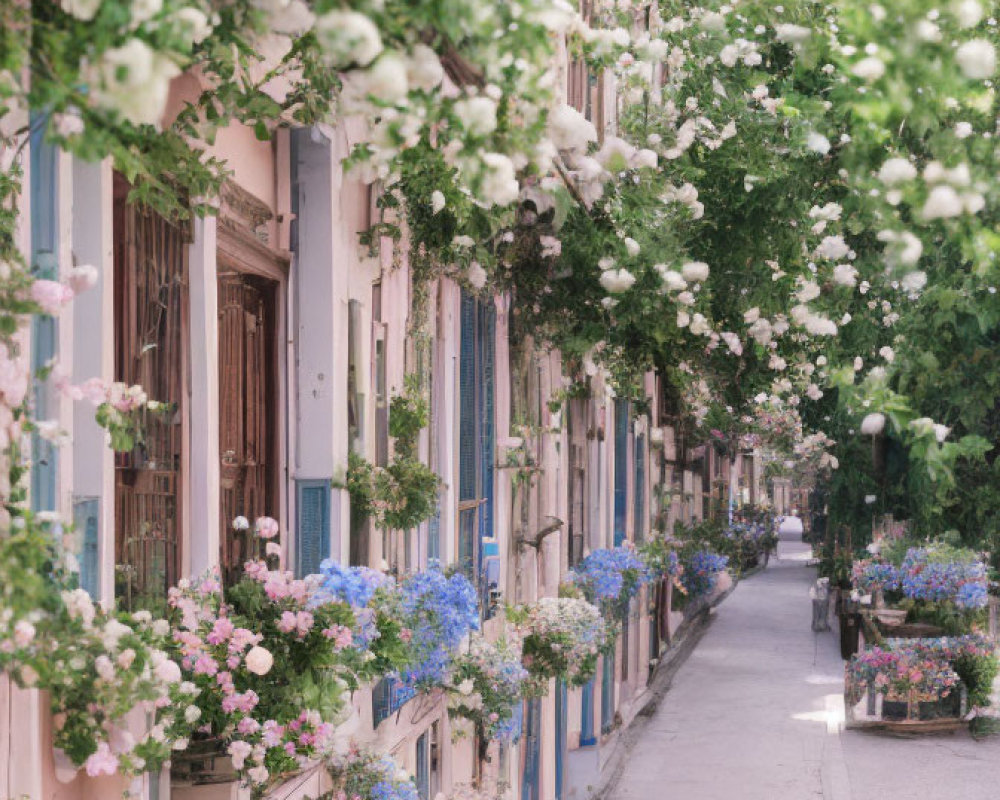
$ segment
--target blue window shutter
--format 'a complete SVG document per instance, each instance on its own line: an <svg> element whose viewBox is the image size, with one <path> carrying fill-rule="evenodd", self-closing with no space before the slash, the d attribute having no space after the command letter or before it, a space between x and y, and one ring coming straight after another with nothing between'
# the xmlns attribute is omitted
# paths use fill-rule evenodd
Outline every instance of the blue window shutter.
<svg viewBox="0 0 1000 800"><path fill-rule="evenodd" d="M604 655L602 660L601 733L609 733L613 727L614 709L614 663L615 659L613 655Z"/></svg>
<svg viewBox="0 0 1000 800"><path fill-rule="evenodd" d="M468 508L459 511L458 540L458 550L457 554L458 566L469 580L473 582L475 575L475 562L477 546L476 539L478 529L477 520L478 508Z"/></svg>
<svg viewBox="0 0 1000 800"><path fill-rule="evenodd" d="M44 126L36 117L32 122L32 131L30 139L30 181L31 187L30 204L31 220L32 270L38 277L55 280L58 276L58 206L57 201L58 149L44 140Z"/></svg>
<svg viewBox="0 0 1000 800"><path fill-rule="evenodd" d="M629 417L629 407L627 401L616 401L614 415L615 436L614 441L614 542L615 546L621 545L626 539L627 499L627 477L628 463L627 452Z"/></svg>
<svg viewBox="0 0 1000 800"><path fill-rule="evenodd" d="M429 733L426 731L418 737L416 744L416 768L415 781L418 794L421 800L432 800L429 796L429 764L428 741Z"/></svg>
<svg viewBox="0 0 1000 800"><path fill-rule="evenodd" d="M429 520L428 525L427 557L429 561L440 561L441 557L440 536L441 508L441 501L439 496L436 505L436 509L433 517Z"/></svg>
<svg viewBox="0 0 1000 800"><path fill-rule="evenodd" d="M395 677L387 676L376 683L372 691L373 715L373 727L377 728L379 724L402 708L407 702L416 696L416 690L412 687L408 686Z"/></svg>
<svg viewBox="0 0 1000 800"><path fill-rule="evenodd" d="M540 771L539 767L541 748L541 698L533 698L526 701L525 718L523 737L525 751L524 766L522 782L521 800L539 800L540 792Z"/></svg>
<svg viewBox="0 0 1000 800"><path fill-rule="evenodd" d="M645 516L645 435L635 437L635 466L634 523L635 541L639 543L643 542L646 528L644 514Z"/></svg>
<svg viewBox="0 0 1000 800"><path fill-rule="evenodd" d="M300 576L319 573L320 563L330 555L330 481L326 480L297 480L296 572Z"/></svg>
<svg viewBox="0 0 1000 800"><path fill-rule="evenodd" d="M97 599L99 591L98 529L99 501L97 497L75 497L73 504L73 520L75 529L82 534L82 544L79 561L80 567L79 579L81 588L87 591L93 599Z"/></svg>
<svg viewBox="0 0 1000 800"><path fill-rule="evenodd" d="M30 141L30 200L32 253L31 264L33 275L46 279L58 279L58 205L57 201L58 153L54 146L44 141L45 126L37 118L32 120L32 131ZM53 510L56 506L57 450L52 443L44 440L37 433L32 435L31 506L35 510ZM32 368L35 373L56 356L57 322L53 317L38 315L32 319ZM51 388L44 383L36 381L32 392L36 419L48 419L51 414Z"/></svg>
<svg viewBox="0 0 1000 800"><path fill-rule="evenodd" d="M477 382L480 388L480 401L477 415L481 429L480 465L481 469L481 496L484 500L479 520L480 526L480 539L493 536L493 518L495 455L495 310L491 303L479 303L479 324L480 368Z"/></svg>
<svg viewBox="0 0 1000 800"><path fill-rule="evenodd" d="M581 700L581 722L580 745L582 747L595 745L597 740L594 734L594 704L595 678L591 678L591 680L583 686Z"/></svg>
<svg viewBox="0 0 1000 800"><path fill-rule="evenodd" d="M460 379L459 413L460 417L459 446L459 499L463 501L477 498L477 454L476 397L477 393L476 376L476 302L472 296L463 293L461 302Z"/></svg>

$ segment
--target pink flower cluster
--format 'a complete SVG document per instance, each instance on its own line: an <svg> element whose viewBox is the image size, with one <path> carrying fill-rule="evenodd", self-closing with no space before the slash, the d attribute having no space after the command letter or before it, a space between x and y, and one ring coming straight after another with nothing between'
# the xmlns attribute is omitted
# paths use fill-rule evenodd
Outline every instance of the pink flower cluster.
<svg viewBox="0 0 1000 800"><path fill-rule="evenodd" d="M301 606L305 606L312 592L312 588L306 580L296 579L291 571L270 570L264 560L247 562L244 566L245 574L253 579L263 583L265 591L269 599L273 601L290 600Z"/></svg>
<svg viewBox="0 0 1000 800"><path fill-rule="evenodd" d="M98 377L91 378L79 385L71 384L67 378L63 377L57 381L57 388L74 401L86 400L96 407L105 403L109 404L121 413L128 413L144 407L149 403L148 396L141 386L137 385L130 386L121 382L113 382L109 383Z"/></svg>
<svg viewBox="0 0 1000 800"><path fill-rule="evenodd" d="M326 638L332 640L335 648L339 650L349 647L353 644L354 639L352 630L345 626L337 625L333 625L323 630L323 633Z"/></svg>
<svg viewBox="0 0 1000 800"><path fill-rule="evenodd" d="M333 744L334 726L322 720L318 712L306 710L283 726L274 720L268 720L252 730L239 728L239 732L244 735L261 734L256 744L240 739L235 740L229 744L228 750L237 771L245 771L253 784L263 784L271 775L264 763L270 751L276 751L293 760L300 766L304 766L309 762L330 752ZM255 764L249 767L248 762Z"/></svg>
<svg viewBox="0 0 1000 800"><path fill-rule="evenodd" d="M307 611L300 611L296 612L288 611L284 611L277 625L278 629L284 633L295 633L297 638L301 639L308 635L314 624L314 618L312 614Z"/></svg>

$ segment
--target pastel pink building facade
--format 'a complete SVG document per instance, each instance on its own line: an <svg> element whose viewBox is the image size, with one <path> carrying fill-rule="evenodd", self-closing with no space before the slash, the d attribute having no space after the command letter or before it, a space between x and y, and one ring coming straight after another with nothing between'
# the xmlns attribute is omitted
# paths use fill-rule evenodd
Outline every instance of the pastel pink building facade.
<svg viewBox="0 0 1000 800"><path fill-rule="evenodd" d="M568 570L586 553L703 516L719 482L738 485L746 503L758 499L762 480L752 457L739 470L709 448L689 449L678 439L657 375L645 376L646 412L638 414L607 392L599 376L586 379L587 393L555 406L549 402L580 375L566 374L561 356L515 334L507 296L481 296L447 278L416 287L403 247L385 238L374 256L358 237L378 219L378 189L344 173L341 163L360 136L358 119L306 130L279 130L266 142L236 123L223 130L212 150L233 169L215 215L171 226L127 205L125 184L108 163L86 164L34 140L23 150L27 193L19 237L26 258L58 274L84 262L97 266L101 279L49 332L25 331L25 351L32 359L58 358L58 372L76 382L92 376L152 384L150 397L172 404L140 453L113 455L88 406L72 403L49 385L38 387L37 399L73 440L55 456L36 459L32 504L74 522L84 586L106 606L162 600L167 585L213 567L238 568L241 554L227 523L234 516L268 514L280 521L283 562L301 575L316 571L323 557L405 573L434 561L466 567L496 610L485 630L497 631L503 606L555 595ZM505 747L494 743L481 776L472 744L449 719L445 700L436 694L400 702L381 684L356 693L344 736L392 755L415 776L425 800L481 778L515 800L565 800L589 797L620 734L642 704L647 681L671 634L670 600L645 588L631 608L623 635L589 687L568 690L553 684L547 697L524 703L521 739ZM441 478L438 513L413 531L381 531L354 517L343 481L352 450L379 464L391 454L386 406L411 374L429 391L432 420L420 439L420 456ZM0 797L75 800L113 797L127 787L112 778L90 779L56 762L51 744L53 721L44 695L3 682L0 694ZM222 777L208 782L164 770L130 786L139 798L186 800L250 797L248 790ZM571 64L564 73L567 96L607 132L614 127L615 88L602 80L594 85ZM313 797L325 789L319 764L271 791L273 800ZM535 478L525 486L507 455L513 451L530 454ZM172 109L199 89L194 76L175 80Z"/></svg>

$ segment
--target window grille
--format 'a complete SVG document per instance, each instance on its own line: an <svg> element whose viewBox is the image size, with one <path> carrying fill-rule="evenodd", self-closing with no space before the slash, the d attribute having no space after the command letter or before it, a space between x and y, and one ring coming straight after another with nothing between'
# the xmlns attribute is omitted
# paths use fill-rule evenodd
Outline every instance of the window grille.
<svg viewBox="0 0 1000 800"><path fill-rule="evenodd" d="M150 415L144 420L144 438L132 451L115 455L115 552L117 593L128 607L162 603L167 589L180 578L181 471L183 458L188 336L188 231L144 208L126 203L129 186L122 176L116 174L114 185L113 225L114 235L115 379L125 383L142 385L150 399L170 405L170 413Z"/></svg>

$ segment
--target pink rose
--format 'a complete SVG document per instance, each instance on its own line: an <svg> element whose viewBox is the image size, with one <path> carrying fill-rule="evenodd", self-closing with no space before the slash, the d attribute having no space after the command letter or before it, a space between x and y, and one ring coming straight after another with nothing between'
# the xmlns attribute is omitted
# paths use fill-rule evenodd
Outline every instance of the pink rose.
<svg viewBox="0 0 1000 800"><path fill-rule="evenodd" d="M312 628L314 624L314 616L310 613L305 611L301 611L296 614L296 626L299 638L304 638Z"/></svg>
<svg viewBox="0 0 1000 800"><path fill-rule="evenodd" d="M278 522L272 518L264 516L257 519L255 525L257 535L263 539L271 539L277 537L280 531Z"/></svg>
<svg viewBox="0 0 1000 800"><path fill-rule="evenodd" d="M228 752L232 759L233 767L237 770L242 770L247 758L251 753L252 747L249 743L238 740L230 743L228 747Z"/></svg>
<svg viewBox="0 0 1000 800"><path fill-rule="evenodd" d="M254 735L260 728L260 723L255 719L251 717L243 717L237 725L238 732L243 735Z"/></svg>
<svg viewBox="0 0 1000 800"><path fill-rule="evenodd" d="M74 293L71 288L55 281L45 280L36 280L31 286L31 297L44 313L53 316L57 315L74 297Z"/></svg>
<svg viewBox="0 0 1000 800"><path fill-rule="evenodd" d="M100 742L95 753L91 754L87 759L84 766L88 776L92 777L96 777L100 775L113 775L117 773L119 763L118 759L111 751L107 742Z"/></svg>
<svg viewBox="0 0 1000 800"><path fill-rule="evenodd" d="M254 646L247 654L245 660L246 666L249 671L260 676L266 675L271 669L273 665L273 655L265 648L258 646Z"/></svg>
<svg viewBox="0 0 1000 800"><path fill-rule="evenodd" d="M199 656L194 665L194 672L197 674L203 674L209 676L213 676L218 672L219 668L218 662L214 659L207 655Z"/></svg>

